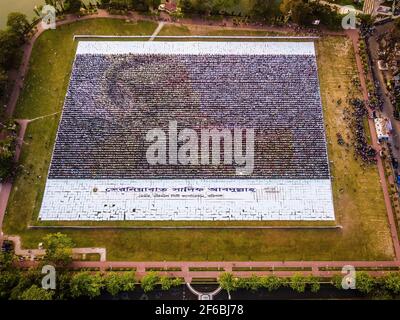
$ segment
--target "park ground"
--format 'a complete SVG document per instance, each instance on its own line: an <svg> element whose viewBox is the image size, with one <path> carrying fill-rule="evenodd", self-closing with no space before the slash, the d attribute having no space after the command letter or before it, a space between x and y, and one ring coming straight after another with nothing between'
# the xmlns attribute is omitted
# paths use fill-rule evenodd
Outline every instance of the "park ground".
<svg viewBox="0 0 400 320"><path fill-rule="evenodd" d="M344 109L350 108L346 101L347 97L361 96L359 90L351 81L357 74L352 42L344 36L326 36L316 41L320 82L332 176L336 221L343 229L299 229L293 230L271 229L216 229L212 230L174 229L111 229L105 230L93 229L79 230L61 229L75 240L78 247L106 247L108 260L263 260L278 261L301 260L393 260L393 250L382 191L376 166L367 166L355 159L352 149L338 145L336 135L340 131L346 142L351 143L351 134L348 124L344 119ZM22 238L24 247L36 247L46 233L61 230L57 229L27 229L28 225L37 224L36 219L42 197L52 150L73 61L76 43L73 39L73 34L125 35L151 35L158 25L149 21L130 22L111 19L95 19L78 22L45 32L36 42L32 54L29 71L14 115L15 119L33 119L46 116L30 123L27 130L20 160L23 168L15 180L7 209L3 228L5 234L19 234ZM266 31L234 30L204 26L187 26L166 24L159 35L272 35Z"/></svg>

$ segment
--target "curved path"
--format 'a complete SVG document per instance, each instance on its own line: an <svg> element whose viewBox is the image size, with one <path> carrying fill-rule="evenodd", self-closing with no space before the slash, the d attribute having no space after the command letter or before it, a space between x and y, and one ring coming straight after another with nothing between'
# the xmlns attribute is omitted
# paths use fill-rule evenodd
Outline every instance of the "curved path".
<svg viewBox="0 0 400 320"><path fill-rule="evenodd" d="M192 278L203 277L218 277L222 271L191 271L190 268L221 268L225 271L232 272L238 276L248 276L252 274L263 275L274 274L280 276L290 276L298 272L323 277L328 277L339 272L344 265L351 265L355 267L380 268L380 271L368 271L372 274L381 275L390 270L398 270L400 266L400 247L384 173L381 159L378 156L378 168L385 200L395 253L396 261L299 261L251 262L235 261L225 262L187 262L183 261L175 262L159 262L99 261L91 262L75 261L71 264L73 268L97 268L104 271L110 268L134 268L139 277L143 276L149 268L177 268L181 271L163 271L159 273L184 278L186 282L191 282ZM22 63L19 69L17 79L6 110L7 116L12 116L26 75L33 46L38 37L45 31L39 24L37 31L24 48ZM358 53L358 31L352 29L346 33L352 39L356 54L356 59L363 91L364 100L368 98L360 57ZM80 18L73 16L69 16L64 20L57 23L57 25L69 24L79 20L102 18L133 19L135 15L125 16L114 16L100 9L98 14ZM7 182L1 186L0 201L0 229L11 187L11 182ZM24 134L28 120L22 120L18 143L22 144ZM374 126L370 120L370 129L374 147L378 148ZM286 30L282 28L265 28L259 27L254 29L269 31ZM210 25L210 23L198 23L193 20L182 19L182 22L189 24L205 24ZM20 264L27 266L37 264L32 261L25 261ZM268 271L252 271L251 268L264 268ZM232 271L236 268L249 268L245 271ZM17 149L16 156L20 154L21 144ZM342 33L327 33L337 35ZM301 271L303 267L306 271Z"/></svg>
<svg viewBox="0 0 400 320"><path fill-rule="evenodd" d="M186 285L191 292L198 297L199 300L213 300L213 297L217 295L222 289L223 288L219 287L215 290L211 292L203 293L205 292L200 292L193 288L191 284L188 282L187 281ZM230 299L230 294L229 296L229 301Z"/></svg>

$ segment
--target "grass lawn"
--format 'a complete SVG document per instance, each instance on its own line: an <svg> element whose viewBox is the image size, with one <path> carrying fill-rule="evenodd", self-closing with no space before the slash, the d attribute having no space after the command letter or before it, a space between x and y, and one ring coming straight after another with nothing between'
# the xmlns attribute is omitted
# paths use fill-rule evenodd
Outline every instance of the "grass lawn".
<svg viewBox="0 0 400 320"><path fill-rule="evenodd" d="M322 98L326 123L329 154L333 179L334 198L337 221L344 228L337 230L228 230L224 229L208 230L177 229L172 230L62 230L75 240L78 246L102 246L107 248L108 259L117 260L346 260L387 260L393 258L392 244L376 167L363 167L360 162L355 160L353 152L337 144L336 133L340 131L346 142L351 142L347 136L351 134L343 117L343 109L347 107L346 96L350 89L353 95L360 94L349 81L356 73L354 54L350 41L343 37L327 37L318 41L317 46ZM98 19L78 22L72 25L60 27L54 31L48 31L38 39L34 49L26 84L17 107L16 118L33 118L61 111L74 55L73 34L114 34L122 35L151 34L157 26L151 22L132 24L117 20ZM57 114L33 122L29 125L21 158L24 169L15 181L4 223L5 234L18 234L22 236L24 247L36 247L42 236L51 231L47 230L28 230L26 227L40 204L59 118ZM267 34L262 31L249 32L224 30L220 31L210 27L174 26L166 25L159 35L217 34L232 35L252 35ZM343 102L338 106L336 101L341 98Z"/></svg>

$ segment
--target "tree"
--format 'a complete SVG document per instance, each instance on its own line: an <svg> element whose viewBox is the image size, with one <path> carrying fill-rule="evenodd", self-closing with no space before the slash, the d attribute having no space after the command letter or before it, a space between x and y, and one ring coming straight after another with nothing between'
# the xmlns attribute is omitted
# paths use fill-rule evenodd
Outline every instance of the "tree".
<svg viewBox="0 0 400 320"><path fill-rule="evenodd" d="M20 296L20 300L52 300L54 293L53 291L48 290L41 288L40 288L36 285L32 285L32 286L24 291Z"/></svg>
<svg viewBox="0 0 400 320"><path fill-rule="evenodd" d="M372 15L364 14L358 14L357 17L362 25L371 27L373 24L375 20L375 19Z"/></svg>
<svg viewBox="0 0 400 320"><path fill-rule="evenodd" d="M309 25L314 19L313 15L312 10L309 4L304 2L300 0L301 1L295 1L291 7L291 18L293 22L298 24L301 25Z"/></svg>
<svg viewBox="0 0 400 320"><path fill-rule="evenodd" d="M189 13L193 13L194 10L192 0L182 0L180 3L182 11L186 14Z"/></svg>
<svg viewBox="0 0 400 320"><path fill-rule="evenodd" d="M161 0L146 0L146 3L148 7L153 9L157 9L161 3Z"/></svg>
<svg viewBox="0 0 400 320"><path fill-rule="evenodd" d="M5 71L12 69L15 65L18 60L18 52L20 47L22 43L20 39L17 34L9 30L0 30L0 65Z"/></svg>
<svg viewBox="0 0 400 320"><path fill-rule="evenodd" d="M277 1L273 0L256 0L252 10L252 15L258 18L262 18L264 20L270 20L270 19L279 15L279 6Z"/></svg>
<svg viewBox="0 0 400 320"><path fill-rule="evenodd" d="M137 281L135 277L135 272L131 271L133 272L125 272L121 275L122 287L122 291L131 291L135 289L135 286Z"/></svg>
<svg viewBox="0 0 400 320"><path fill-rule="evenodd" d="M86 296L91 299L96 297L101 294L101 290L104 286L102 277L98 273L94 275L88 272L81 272L74 275L71 280L71 297L76 298L82 296Z"/></svg>
<svg viewBox="0 0 400 320"><path fill-rule="evenodd" d="M197 13L202 14L208 15L211 13L213 6L213 0L196 0L193 5L194 9Z"/></svg>
<svg viewBox="0 0 400 320"><path fill-rule="evenodd" d="M339 274L335 274L332 278L331 281L332 285L336 288L339 289L343 289L342 284L343 276Z"/></svg>
<svg viewBox="0 0 400 320"><path fill-rule="evenodd" d="M82 4L81 0L65 0L64 5L65 12L66 11L72 13L78 13L80 10L82 6Z"/></svg>
<svg viewBox="0 0 400 320"><path fill-rule="evenodd" d="M15 151L15 136L11 135L8 136L0 141L0 181L3 181L13 175L15 171L15 164L16 164L14 159ZM0 131L4 132L3 130Z"/></svg>
<svg viewBox="0 0 400 320"><path fill-rule="evenodd" d="M160 278L157 272L151 271L141 279L141 286L144 291L144 292L148 292L153 291L158 282L159 282Z"/></svg>
<svg viewBox="0 0 400 320"><path fill-rule="evenodd" d="M376 284L376 282L374 278L367 273L363 272L357 272L356 277L356 289L363 293L370 293L374 288Z"/></svg>
<svg viewBox="0 0 400 320"><path fill-rule="evenodd" d="M71 298L71 287L70 287L73 274L69 271L64 270L60 270L59 269L56 275L57 279L56 280L56 299L59 300L66 300Z"/></svg>
<svg viewBox="0 0 400 320"><path fill-rule="evenodd" d="M7 25L12 32L14 32L22 41L24 38L26 33L28 32L30 28L30 24L27 18L24 14L17 12L13 12L8 15L7 21Z"/></svg>
<svg viewBox="0 0 400 320"><path fill-rule="evenodd" d="M68 264L72 261L72 248L74 245L73 241L65 234L57 233L52 233L54 234L49 234L43 238L44 244L44 248L46 249L46 253L44 259L49 262L59 265L64 266Z"/></svg>
<svg viewBox="0 0 400 320"><path fill-rule="evenodd" d="M131 0L131 4L134 9L134 10L139 11L145 12L149 10L149 8L146 0Z"/></svg>
<svg viewBox="0 0 400 320"><path fill-rule="evenodd" d="M15 270L4 271L3 269L0 273L0 299L9 299L12 289L16 287L17 286L20 279L20 275L19 272L14 269Z"/></svg>
<svg viewBox="0 0 400 320"><path fill-rule="evenodd" d="M234 278L233 274L228 272L223 272L218 279L218 282L221 288L227 291L229 299L231 299L231 297L230 293L235 290L237 289L236 282L237 284L237 279Z"/></svg>
<svg viewBox="0 0 400 320"><path fill-rule="evenodd" d="M280 10L283 15L289 15L290 13L293 0L283 0L280 4L279 8Z"/></svg>
<svg viewBox="0 0 400 320"><path fill-rule="evenodd" d="M301 293L305 291L307 280L305 277L300 274L294 274L290 279L289 283L289 287L293 289L295 291Z"/></svg>
<svg viewBox="0 0 400 320"><path fill-rule="evenodd" d="M13 265L12 265L16 258L14 252L1 252L0 250L0 271L7 270L14 270Z"/></svg>
<svg viewBox="0 0 400 320"><path fill-rule="evenodd" d="M395 294L400 294L400 274L398 273L390 273L382 279L384 288L389 290Z"/></svg>
<svg viewBox="0 0 400 320"><path fill-rule="evenodd" d="M103 7L105 7L109 6L109 5L111 1L112 0L100 0L100 5Z"/></svg>
<svg viewBox="0 0 400 320"><path fill-rule="evenodd" d="M41 282L41 280L43 276L40 271L41 270L35 269L29 269L28 271L22 272L20 274L17 285L11 290L10 295L10 299L14 300L18 300L21 296L24 291L28 289L34 285L38 286Z"/></svg>
<svg viewBox="0 0 400 320"><path fill-rule="evenodd" d="M117 295L119 292L126 291L130 291L134 290L136 281L134 272L127 272L122 274L118 273L109 273L105 278L105 286L108 292L113 295Z"/></svg>
<svg viewBox="0 0 400 320"><path fill-rule="evenodd" d="M161 289L164 290L168 290L172 287L181 285L182 284L182 280L179 278L172 278L165 276L161 276L159 281L161 285Z"/></svg>
<svg viewBox="0 0 400 320"><path fill-rule="evenodd" d="M308 20L307 17L311 12L308 3L302 0L283 0L280 5L279 8L281 12L286 18L287 20L290 19L294 22L298 24L305 24L306 20Z"/></svg>
<svg viewBox="0 0 400 320"><path fill-rule="evenodd" d="M251 277L247 278L243 278L243 283L242 281L243 288L254 291L258 289L262 286L261 278L259 276L253 275Z"/></svg>
<svg viewBox="0 0 400 320"><path fill-rule="evenodd" d="M60 11L63 12L65 11L65 0L54 0L55 2L55 3L54 7Z"/></svg>
<svg viewBox="0 0 400 320"><path fill-rule="evenodd" d="M6 71L1 67L0 68L0 102L3 97L4 97L6 90L6 88L8 80L8 76Z"/></svg>
<svg viewBox="0 0 400 320"><path fill-rule="evenodd" d="M307 279L308 284L310 287L311 292L315 293L319 291L320 289L320 283L318 278L311 276L310 275Z"/></svg>
<svg viewBox="0 0 400 320"><path fill-rule="evenodd" d="M120 275L118 273L110 272L105 278L105 287L110 294L114 296L118 294L118 293L122 291L122 283Z"/></svg>
<svg viewBox="0 0 400 320"><path fill-rule="evenodd" d="M262 277L261 280L261 286L265 288L269 291L271 292L271 291L279 289L282 284L282 280L279 278L275 276L268 276L266 277Z"/></svg>

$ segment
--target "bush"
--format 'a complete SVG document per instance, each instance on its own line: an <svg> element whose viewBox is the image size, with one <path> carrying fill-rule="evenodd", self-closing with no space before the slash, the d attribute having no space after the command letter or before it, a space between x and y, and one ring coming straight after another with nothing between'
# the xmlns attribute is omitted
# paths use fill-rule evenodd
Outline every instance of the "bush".
<svg viewBox="0 0 400 320"><path fill-rule="evenodd" d="M383 283L383 287L388 290L389 290L394 294L400 294L400 274L398 273L390 273L382 279Z"/></svg>
<svg viewBox="0 0 400 320"><path fill-rule="evenodd" d="M290 278L288 283L290 288L291 288L295 291L301 293L305 291L307 280L305 277L300 274L295 274Z"/></svg>
<svg viewBox="0 0 400 320"><path fill-rule="evenodd" d="M311 276L307 278L307 280L310 287L310 291L314 293L318 292L320 289L320 283L318 278Z"/></svg>
<svg viewBox="0 0 400 320"><path fill-rule="evenodd" d="M44 259L48 262L53 263L57 265L65 266L72 261L72 249L74 245L73 241L66 235L58 232L59 233L50 234L46 235L43 239L44 245L45 250L46 248L46 253Z"/></svg>
<svg viewBox="0 0 400 320"><path fill-rule="evenodd" d="M99 296L101 294L101 290L104 286L103 279L99 273L94 274L94 275L89 272L81 272L74 275L71 280L71 297L76 298L82 296L86 296L92 298Z"/></svg>
<svg viewBox="0 0 400 320"><path fill-rule="evenodd" d="M230 295L230 293L238 288L237 283L238 279L234 278L233 274L228 272L224 272L219 276L218 281L219 284L222 289L228 292L228 295Z"/></svg>
<svg viewBox="0 0 400 320"><path fill-rule="evenodd" d="M16 138L13 136L9 136L1 141L0 142L0 181L3 181L10 177L14 175L16 164L14 160L16 144Z"/></svg>
<svg viewBox="0 0 400 320"><path fill-rule="evenodd" d="M366 272L357 272L356 277L356 289L359 291L363 293L369 293L374 289L376 284L376 280Z"/></svg>
<svg viewBox="0 0 400 320"><path fill-rule="evenodd" d="M268 276L266 277L262 277L261 280L261 286L267 289L268 289L270 292L278 289L282 286L283 282L281 279L275 276Z"/></svg>
<svg viewBox="0 0 400 320"><path fill-rule="evenodd" d="M179 278L170 278L166 276L162 276L161 278L160 276L160 282L162 291L163 290L168 290L172 287L179 286L182 284L182 280Z"/></svg>
<svg viewBox="0 0 400 320"><path fill-rule="evenodd" d="M152 271L150 272L142 278L141 282L141 286L144 291L144 292L148 292L152 291L160 280L160 278L157 272L154 272Z"/></svg>
<svg viewBox="0 0 400 320"><path fill-rule="evenodd" d="M135 288L136 281L134 272L126 272L122 273L112 272L106 275L104 281L105 279L105 286L108 292L113 295L117 295L119 292L130 291L134 290Z"/></svg>
<svg viewBox="0 0 400 320"><path fill-rule="evenodd" d="M252 277L246 278L240 278L238 282L237 281L237 285L239 288L243 288L248 290L252 290L254 291L258 289L263 286L262 285L261 278L255 275L250 276Z"/></svg>
<svg viewBox="0 0 400 320"><path fill-rule="evenodd" d="M32 285L31 287L27 289L20 295L19 299L22 300L52 300L53 294L54 296L54 291L48 290L41 288L36 285Z"/></svg>

